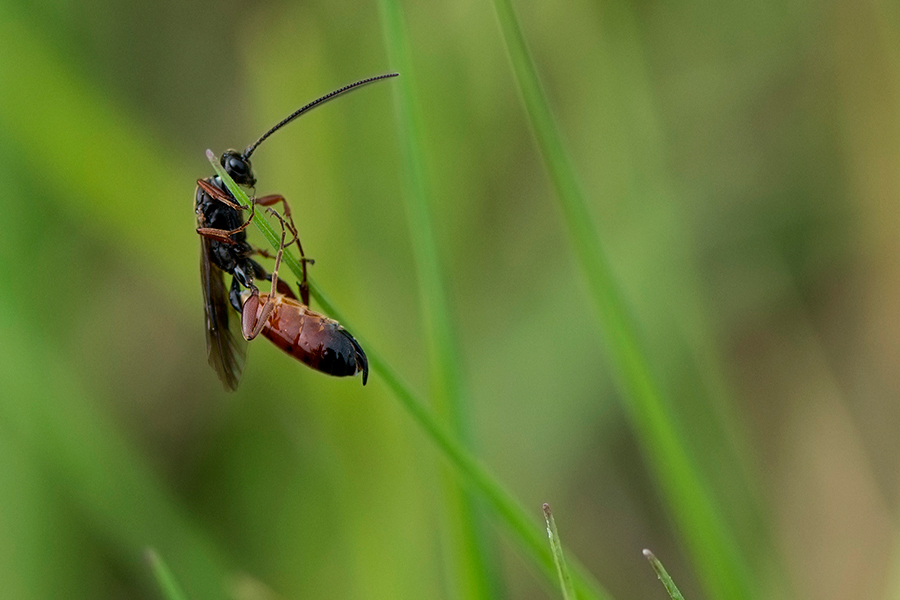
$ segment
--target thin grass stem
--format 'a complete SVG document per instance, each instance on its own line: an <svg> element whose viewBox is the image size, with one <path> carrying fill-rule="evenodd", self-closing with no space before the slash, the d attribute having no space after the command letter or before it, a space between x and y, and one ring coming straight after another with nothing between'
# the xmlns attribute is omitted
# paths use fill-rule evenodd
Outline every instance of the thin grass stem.
<svg viewBox="0 0 900 600"><path fill-rule="evenodd" d="M512 534L513 538L538 567L551 584L556 581L556 569L551 551L547 547L540 530L529 513L509 492L449 431L426 405L415 395L393 367L383 358L378 349L370 344L364 344L372 373L378 374L401 405L455 468L463 483L479 494ZM612 600L611 596L576 559L570 559L573 583L582 600ZM310 278L310 294L328 315L338 320L350 329L362 344L365 338L356 334L359 330L348 322L319 286ZM228 176L211 151L207 151L207 156L216 172L240 204L249 207L251 201L244 191ZM277 248L280 243L280 235L276 235L273 227L264 218L257 218L253 221L273 247ZM284 251L283 262L298 278L302 278L302 269L299 262L289 251Z"/></svg>
<svg viewBox="0 0 900 600"><path fill-rule="evenodd" d="M625 408L648 462L661 486L684 539L710 596L723 599L746 599L752 596L744 560L701 473L699 465L690 457L684 435L679 431L656 383L634 322L609 265L598 234L594 227L586 199L564 145L510 0L492 0L516 79L538 146L555 189L568 234L588 287L613 365L614 376Z"/></svg>
<svg viewBox="0 0 900 600"><path fill-rule="evenodd" d="M671 600L684 600L683 596L662 564L650 550L646 549L642 552L648 560L666 589L670 596Z"/></svg>
<svg viewBox="0 0 900 600"><path fill-rule="evenodd" d="M542 507L547 529L550 544L557 570L559 580L564 600L577 600L577 595L572 585L571 576L566 563L561 542L555 521L549 504L545 503Z"/></svg>
<svg viewBox="0 0 900 600"><path fill-rule="evenodd" d="M416 82L404 13L399 0L381 0L379 4L390 63L403 75L394 85L397 119L405 179L405 202L412 248L416 266L425 337L428 343L431 372L432 406L458 440L469 448L473 444L468 413L470 395L460 363L459 343L447 298L445 274L434 232L432 181L427 168L420 113L415 94ZM444 512L447 518L449 531L444 544L454 572L447 577L454 582L456 595L467 598L489 600L498 596L500 584L491 542L473 496L461 488L453 474L442 474L444 493Z"/></svg>

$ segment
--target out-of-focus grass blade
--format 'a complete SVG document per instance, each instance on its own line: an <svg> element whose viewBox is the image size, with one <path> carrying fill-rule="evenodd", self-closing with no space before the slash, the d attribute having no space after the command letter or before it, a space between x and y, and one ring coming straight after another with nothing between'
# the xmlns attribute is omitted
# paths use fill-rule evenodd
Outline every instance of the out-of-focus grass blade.
<svg viewBox="0 0 900 600"><path fill-rule="evenodd" d="M0 130L4 143L47 174L41 182L63 199L56 206L79 211L85 224L97 223L113 239L144 239L151 230L158 252L143 267L172 279L181 275L165 265L179 255L196 252L196 241L180 234L178 227L173 227L184 215L184 205L190 206L192 174L176 161L166 160L166 148L149 131L112 101L110 95L100 92L50 49L58 44L46 42L15 7L15 3L0 3L0 38L15 41L15 58L0 60ZM141 165L152 182L154 210L145 210L142 202L134 202L134 210L123 210L121 199L131 183L135 164ZM75 205L69 200L73 187L91 200ZM173 199L185 197L184 203Z"/></svg>
<svg viewBox="0 0 900 600"><path fill-rule="evenodd" d="M573 587L570 574L565 559L556 524L549 504L545 503L543 509L549 539L555 562L564 600L576 600L577 596Z"/></svg>
<svg viewBox="0 0 900 600"><path fill-rule="evenodd" d="M650 563L669 594L672 600L684 600L683 596L680 592L660 561L655 556L650 550L645 549L643 553Z"/></svg>
<svg viewBox="0 0 900 600"><path fill-rule="evenodd" d="M166 600L188 600L183 592L165 563L155 550L151 548L146 551L146 559Z"/></svg>
<svg viewBox="0 0 900 600"><path fill-rule="evenodd" d="M371 344L364 343L364 336L354 335L365 348L371 369L380 375L399 402L458 471L464 483L478 491L486 502L500 517L513 534L515 539L551 582L556 578L556 569L551 552L547 548L542 536L529 514L487 470L449 431L420 399L416 397L398 374ZM612 598L581 565L572 559L574 584L582 600ZM355 334L360 330L351 325L316 284L310 279L310 293L328 315L336 319ZM216 172L241 205L250 206L250 199L222 168L211 151L207 151L207 156ZM279 248L280 236L264 218L255 218L254 222L274 248ZM284 251L283 261L298 279L302 279L302 271L299 261L288 251Z"/></svg>
<svg viewBox="0 0 900 600"><path fill-rule="evenodd" d="M404 15L399 0L381 0L380 7L389 59L402 76L394 85L406 188L404 195L414 258L416 262L425 333L428 342L431 374L432 405L456 437L467 446L472 446L468 409L469 394L459 359L459 344L448 304L444 280L445 274L435 238L431 205L433 198L431 179L427 170L421 128L421 118L415 94L415 76ZM460 488L457 480L447 473L443 473L444 509L451 532L446 537L445 548L456 569L448 577L455 581L457 596L485 600L496 597L499 580L495 572L496 561L491 550L491 544L472 496Z"/></svg>
<svg viewBox="0 0 900 600"><path fill-rule="evenodd" d="M172 497L171 493L112 422L100 411L79 384L79 375L67 367L66 358L56 354L54 344L46 341L14 319L3 300L0 304L0 330L5 344L14 349L0 364L0 379L4 392L0 396L0 418L3 424L3 434L33 456L43 472L55 482L54 491L69 502L84 524L106 543L125 550L136 557L148 543L177 558L184 574L183 583L196 599L222 597L221 583L227 572L225 554L209 540L205 532ZM139 561L128 561L128 568L140 569Z"/></svg>
<svg viewBox="0 0 900 600"><path fill-rule="evenodd" d="M556 190L570 239L586 280L598 319L605 334L622 400L649 463L660 483L698 570L711 597L723 599L742 599L751 597L744 561L701 475L699 467L690 457L685 440L677 429L651 373L648 361L630 314L609 266L573 167L567 154L516 17L510 0L493 0L501 29L520 91L540 150Z"/></svg>

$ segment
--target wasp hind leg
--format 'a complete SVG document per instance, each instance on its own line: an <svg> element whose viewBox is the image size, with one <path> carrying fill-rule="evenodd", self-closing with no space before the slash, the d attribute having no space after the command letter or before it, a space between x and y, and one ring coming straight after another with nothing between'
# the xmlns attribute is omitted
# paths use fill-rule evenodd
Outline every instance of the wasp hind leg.
<svg viewBox="0 0 900 600"><path fill-rule="evenodd" d="M254 271L254 275L256 279L272 282L272 275L268 273L260 264L253 260L248 258L248 260L253 267ZM276 289L278 294L286 296L296 300L297 298L295 294L287 283L282 279L278 279ZM277 256L260 249L254 248L254 252L268 258L274 258Z"/></svg>
<svg viewBox="0 0 900 600"><path fill-rule="evenodd" d="M282 249L296 243L300 256L300 260L303 272L303 278L299 286L300 290L301 300L305 305L309 305L309 292L307 270L307 264L314 264L314 259L306 258L299 236L297 229L293 221L291 210L286 198L279 194L274 194L261 197L256 199L255 203L268 208L269 212L280 221L283 229L285 228L291 233L292 237L291 241L282 245ZM283 214L280 214L270 207L279 203L283 204L282 205Z"/></svg>
<svg viewBox="0 0 900 600"><path fill-rule="evenodd" d="M242 334L248 341L254 339L262 330L275 307L276 297L279 287L278 273L283 255L287 230L284 221L278 213L269 209L274 214L278 217L282 225L282 231L279 249L275 256L275 263L272 273L267 277L272 283L271 291L260 312L259 307L259 291L254 285L251 289L251 294L241 309L242 317ZM262 267L253 261L254 268L262 271Z"/></svg>

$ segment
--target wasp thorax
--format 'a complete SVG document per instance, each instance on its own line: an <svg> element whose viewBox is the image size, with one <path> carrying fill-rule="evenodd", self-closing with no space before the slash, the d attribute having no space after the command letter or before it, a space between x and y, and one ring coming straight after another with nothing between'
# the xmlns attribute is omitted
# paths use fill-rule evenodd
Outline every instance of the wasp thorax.
<svg viewBox="0 0 900 600"><path fill-rule="evenodd" d="M250 161L235 150L228 150L222 154L220 162L223 167L236 183L252 187L257 182L253 175Z"/></svg>

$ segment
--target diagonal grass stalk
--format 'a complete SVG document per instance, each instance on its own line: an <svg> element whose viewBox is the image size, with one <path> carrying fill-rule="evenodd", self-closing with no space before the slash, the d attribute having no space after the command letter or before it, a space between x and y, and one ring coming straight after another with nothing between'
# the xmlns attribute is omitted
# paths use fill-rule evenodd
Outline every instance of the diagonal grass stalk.
<svg viewBox="0 0 900 600"><path fill-rule="evenodd" d="M329 316L338 320L352 331L365 348L372 372L379 375L398 401L457 471L463 483L478 493L500 518L512 534L514 539L523 550L539 567L545 578L553 585L557 576L553 556L532 517L509 492L449 431L429 408L414 394L396 371L372 345L363 343L365 337L356 335L357 331L339 312L323 291L310 279L310 293ZM574 586L582 600L599 600L612 598L579 562L570 559ZM251 202L245 191L233 181L219 164L214 154L208 150L206 155L214 169L240 204L249 208ZM265 218L256 218L253 222L275 249L280 246L280 236ZM283 262L299 280L303 278L300 262L288 251L284 251Z"/></svg>
<svg viewBox="0 0 900 600"><path fill-rule="evenodd" d="M510 0L492 0L516 79L537 143L554 186L570 241L586 281L598 320L604 333L621 399L647 459L660 485L710 597L726 599L742 599L751 597L745 559L727 527L697 463L691 458L683 435L678 429L653 376L635 324L613 275L587 207L587 202L567 153Z"/></svg>

